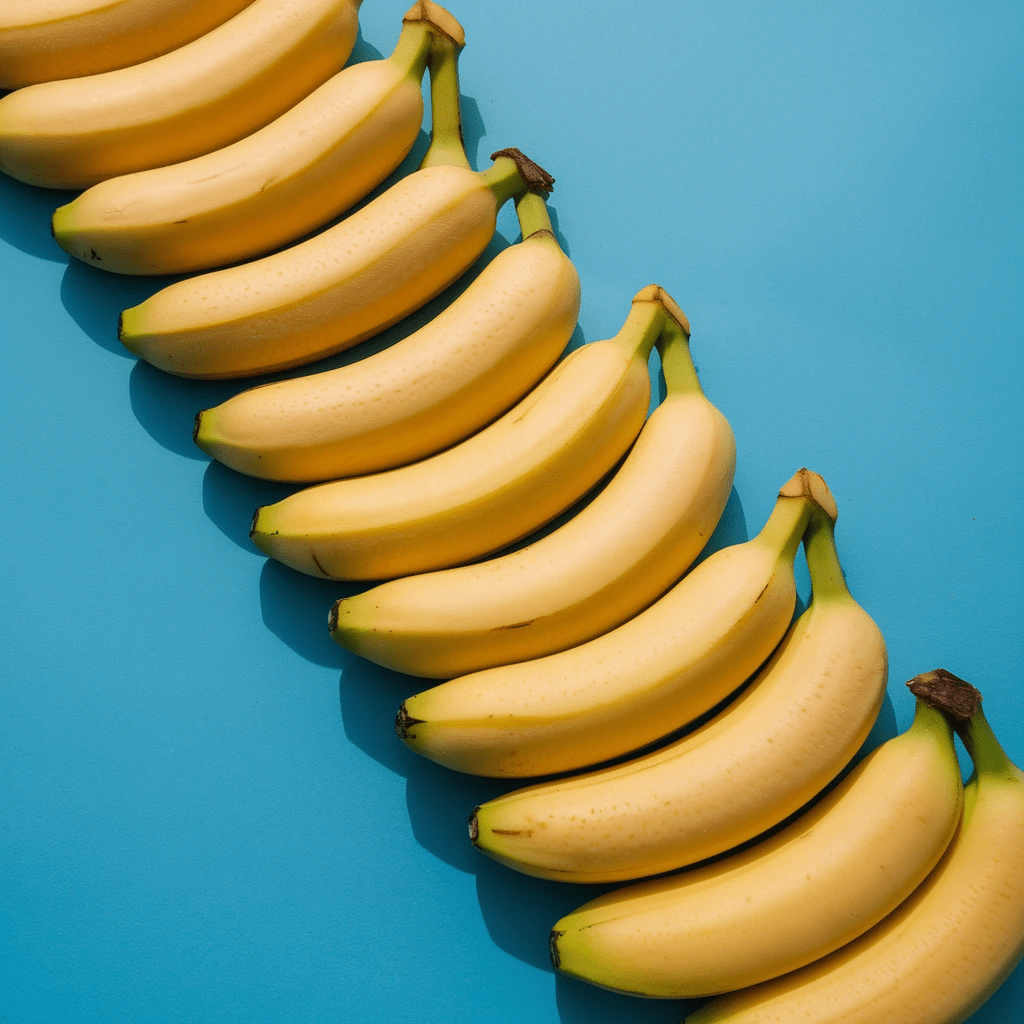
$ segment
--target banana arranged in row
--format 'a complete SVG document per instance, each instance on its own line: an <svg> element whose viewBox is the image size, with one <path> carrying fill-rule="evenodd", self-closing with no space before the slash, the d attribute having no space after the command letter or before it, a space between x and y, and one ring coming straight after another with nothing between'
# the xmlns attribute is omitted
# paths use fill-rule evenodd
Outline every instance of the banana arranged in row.
<svg viewBox="0 0 1024 1024"><path fill-rule="evenodd" d="M184 376L212 378L254 375L303 364L343 350L399 321L445 289L468 269L492 240L499 207L529 190L550 191L554 180L515 148L494 153L492 167L482 172L471 171L461 142L457 71L458 46L438 39L430 69L450 84L432 91L434 105L433 141L420 168L340 222L307 240L253 262L203 274L172 284L121 315L118 336L130 351L161 369Z"/></svg>
<svg viewBox="0 0 1024 1024"><path fill-rule="evenodd" d="M138 64L93 75L29 85L0 98L0 171L31 185L79 190L111 177L189 159L241 139L273 120L343 68L357 36L359 0L254 0L234 17L182 47Z"/></svg>
<svg viewBox="0 0 1024 1024"><path fill-rule="evenodd" d="M586 767L635 751L688 724L735 692L771 655L791 625L796 599L793 560L812 513L835 516L833 499L821 479L803 469L785 485L763 530L750 541L724 548L706 559L662 598L623 625L580 645L539 659L501 665L456 678L408 698L399 711L395 729L411 749L450 768L477 775L519 777L553 774ZM388 640L345 624L344 643L357 651L382 649ZM336 605L335 637L342 630L344 607L353 605L369 621L378 602L372 591ZM615 559L614 549L603 557Z"/></svg>
<svg viewBox="0 0 1024 1024"><path fill-rule="evenodd" d="M385 179L409 153L418 135L423 115L421 83L435 36L463 45L462 26L443 8L429 0L421 0L406 13L399 41L390 58L349 65L275 120L240 141L186 161L104 180L55 212L52 224L54 238L67 253L101 269L124 274L171 274L213 268L258 256L303 236L341 214Z"/></svg>
<svg viewBox="0 0 1024 1024"><path fill-rule="evenodd" d="M596 498L562 526L526 547L490 561L397 579L336 603L329 619L334 640L370 661L414 675L445 678L551 654L593 640L642 611L681 577L708 541L726 506L736 466L736 443L727 420L703 394L689 352L689 324L676 306L673 319L657 343L668 393L651 414L624 463ZM461 686L453 684L447 740L438 736L432 747L462 748L461 737L488 722L494 735L509 730L509 716L530 716L528 707L514 698L506 682L514 675L537 686L545 670L539 663L507 676L480 677L475 692L488 692L488 708L478 706ZM439 726L439 704L420 694L413 717L430 719L413 730L417 738ZM773 647L788 625L793 603L780 602ZM607 675L637 673L609 662ZM546 675L542 685L550 695L559 684ZM572 716L585 713L579 688ZM760 663L751 660L736 686ZM572 686L588 675L589 668L581 666ZM768 576L752 584L758 595ZM790 545L795 553L800 532ZM769 598L760 607L776 606ZM686 618L676 606L675 618Z"/></svg>
<svg viewBox="0 0 1024 1024"><path fill-rule="evenodd" d="M544 198L529 191L516 204L524 240L501 251L458 298L421 329L381 352L340 368L252 388L197 416L194 439L200 448L231 468L265 479L311 482L368 474L400 466L439 452L489 424L517 401L551 369L573 334L580 307L580 277L554 237Z"/></svg>
<svg viewBox="0 0 1024 1024"><path fill-rule="evenodd" d="M1006 755L981 710L979 695L974 713L956 728L974 762L974 773L965 788L962 824L937 867L904 903L868 932L827 956L785 976L718 998L687 1017L686 1024L804 1024L878 1024L881 1020L908 1024L962 1024L994 993L1024 956L1024 774ZM940 670L917 678L928 687L935 675L950 675Z"/></svg>
<svg viewBox="0 0 1024 1024"><path fill-rule="evenodd" d="M659 998L697 998L749 986L799 968L829 953L868 930L907 898L937 863L960 824L962 785L951 725L941 709L919 699L912 728L871 752L832 792L783 830L747 850L682 874L638 884L599 897L557 921L551 933L551 961L563 973L609 989Z"/></svg>
<svg viewBox="0 0 1024 1024"><path fill-rule="evenodd" d="M653 284L636 295L623 328L613 339L585 344L562 361L522 400L497 421L461 443L433 457L385 472L330 482L302 490L256 512L250 537L264 553L310 575L338 579L386 579L462 563L505 546L534 531L577 501L612 469L636 438L646 418L650 393L648 356L662 331L680 329L662 290Z"/></svg>
<svg viewBox="0 0 1024 1024"><path fill-rule="evenodd" d="M814 597L810 608L798 618L766 665L736 700L700 729L666 746L616 766L515 791L482 804L470 817L470 837L477 847L500 862L530 875L573 882L609 882L638 878L679 868L727 851L777 825L817 795L848 764L869 733L885 694L887 665L885 645L878 627L849 594L835 550L832 517L819 508L813 515L804 538Z"/></svg>
<svg viewBox="0 0 1024 1024"><path fill-rule="evenodd" d="M146 61L193 41L241 11L253 0L50 0L44 5L35 0L6 0L0 10L0 89L14 89L36 83L90 75Z"/></svg>

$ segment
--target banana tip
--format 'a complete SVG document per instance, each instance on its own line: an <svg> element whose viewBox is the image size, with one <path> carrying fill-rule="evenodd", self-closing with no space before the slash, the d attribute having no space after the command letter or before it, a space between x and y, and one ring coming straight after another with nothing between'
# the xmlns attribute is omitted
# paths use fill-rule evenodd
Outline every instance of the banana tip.
<svg viewBox="0 0 1024 1024"><path fill-rule="evenodd" d="M478 845L479 831L479 826L477 814L479 806L470 814L468 821L468 829L470 841L475 845Z"/></svg>
<svg viewBox="0 0 1024 1024"><path fill-rule="evenodd" d="M560 937L565 934L562 930L553 929L549 936L549 953L552 964L555 969L559 969L561 964L561 959L557 944Z"/></svg>

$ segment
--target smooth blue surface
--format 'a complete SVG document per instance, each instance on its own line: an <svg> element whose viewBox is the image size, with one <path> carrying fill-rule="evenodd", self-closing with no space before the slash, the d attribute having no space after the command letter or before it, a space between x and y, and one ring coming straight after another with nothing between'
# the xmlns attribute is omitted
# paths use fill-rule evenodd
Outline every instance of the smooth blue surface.
<svg viewBox="0 0 1024 1024"><path fill-rule="evenodd" d="M211 465L190 441L193 414L243 386L183 382L136 363L115 341L116 314L157 287L68 262L49 237L48 216L66 197L0 179L4 467L0 497L5 535L0 736L0 1019L5 1023L220 1022L671 1022L685 1004L634 1000L553 976L546 933L559 916L599 891L527 879L482 858L467 843L464 820L475 803L510 786L455 775L411 755L391 731L397 704L421 685L348 656L329 641L324 618L342 587L307 579L263 559L246 538L253 507L287 492ZM555 175L554 215L585 289L578 342L613 335L638 289L654 280L669 290L692 319L693 349L706 391L733 422L739 449L736 489L718 544L744 539L763 524L779 486L802 464L823 473L839 501L838 546L854 594L883 627L891 657L890 700L878 735L906 727L913 707L903 681L940 664L976 683L1007 751L1024 765L1022 602L1022 209L1024 12L1018 3L809 2L563 3L461 1L450 8L467 29L462 71L468 145L477 168L494 149L517 145ZM365 0L358 59L390 52L405 5ZM1019 970L972 1022L1005 1024L1024 1015L1024 972ZM498 229L511 242L517 226L506 209Z"/></svg>

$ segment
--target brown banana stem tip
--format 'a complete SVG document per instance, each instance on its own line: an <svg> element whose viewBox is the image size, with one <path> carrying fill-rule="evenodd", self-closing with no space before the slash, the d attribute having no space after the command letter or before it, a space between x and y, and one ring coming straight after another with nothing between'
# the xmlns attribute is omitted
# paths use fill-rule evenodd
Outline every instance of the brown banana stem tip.
<svg viewBox="0 0 1024 1024"><path fill-rule="evenodd" d="M838 513L834 497L823 478L819 474L802 467L779 491L779 495L783 497L805 497L813 500L835 523Z"/></svg>
<svg viewBox="0 0 1024 1024"><path fill-rule="evenodd" d="M560 955L557 946L557 939L566 933L563 931L553 929L549 936L549 951L552 964L556 970L560 967Z"/></svg>
<svg viewBox="0 0 1024 1024"><path fill-rule="evenodd" d="M492 153L490 159L493 161L500 157L506 157L512 159L516 164L520 174L530 190L542 193L546 195L552 191L555 180L549 173L516 148L507 148Z"/></svg>
<svg viewBox="0 0 1024 1024"><path fill-rule="evenodd" d="M479 827L477 817L477 812L479 808L475 808L468 820L469 839L475 844L477 842L479 835Z"/></svg>
<svg viewBox="0 0 1024 1024"><path fill-rule="evenodd" d="M982 695L973 685L942 668L938 668L915 677L906 683L912 694L937 710L947 715L955 725L967 722L979 711L982 701Z"/></svg>
<svg viewBox="0 0 1024 1024"><path fill-rule="evenodd" d="M442 6L429 0L420 0L403 16L403 23L422 21L427 23L439 34L448 39L457 47L461 49L465 44L465 35L461 24Z"/></svg>
<svg viewBox="0 0 1024 1024"><path fill-rule="evenodd" d="M396 716L395 725L395 731L399 738L404 739L407 737L409 729L416 724L419 724L422 720L416 719L408 714L404 702L403 702Z"/></svg>

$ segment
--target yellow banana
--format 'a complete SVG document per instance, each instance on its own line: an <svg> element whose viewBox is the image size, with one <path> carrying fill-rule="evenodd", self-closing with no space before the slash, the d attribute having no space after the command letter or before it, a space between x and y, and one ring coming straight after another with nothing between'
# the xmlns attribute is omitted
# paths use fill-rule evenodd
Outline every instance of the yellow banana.
<svg viewBox="0 0 1024 1024"><path fill-rule="evenodd" d="M228 21L175 50L139 64L94 75L31 85L0 98L0 171L32 185L71 189L85 188L110 177L185 160L232 143L270 122L342 68L356 39L359 0L256 0Z"/></svg>
<svg viewBox="0 0 1024 1024"><path fill-rule="evenodd" d="M486 562L395 580L336 603L329 620L335 641L378 664L416 675L443 678L538 657L578 645L612 629L647 607L681 576L706 544L726 505L735 469L735 441L727 420L703 395L690 357L688 326L679 312L680 329L659 339L668 395L649 417L628 457L598 497L558 529L525 548ZM543 662L473 680L466 680L414 697L413 718L430 720L413 728L414 737L438 730L430 748L458 748L464 731L492 725L491 735L508 735L510 713L529 715L526 706L511 700L508 683L512 677L549 689L558 684L540 680ZM793 598L780 603L774 639L760 657L753 651L748 676L783 634L792 614ZM473 695L486 694L486 707L476 705ZM764 568L768 570L772 560L765 551ZM504 712L498 713L499 691Z"/></svg>
<svg viewBox="0 0 1024 1024"><path fill-rule="evenodd" d="M213 29L246 7L253 0L49 0L44 5L37 0L5 0L0 13L0 89L13 89L40 82L85 76L140 63L177 48Z"/></svg>
<svg viewBox="0 0 1024 1024"><path fill-rule="evenodd" d="M390 58L348 66L271 123L233 144L186 161L107 179L55 211L52 227L55 240L70 254L99 268L123 274L171 274L223 266L267 252L303 236L343 212L385 179L403 160L417 138L423 115L421 84L434 33L462 44L462 28L442 6L421 0L407 12L400 40Z"/></svg>
<svg viewBox="0 0 1024 1024"><path fill-rule="evenodd" d="M599 897L557 921L551 935L552 961L563 973L609 989L658 998L690 998L712 995L761 982L799 968L863 934L909 896L937 863L959 825L962 797L961 777L950 724L943 712L921 700L911 729L872 752L823 800L776 835L744 851L688 872L639 884Z"/></svg>
<svg viewBox="0 0 1024 1024"><path fill-rule="evenodd" d="M498 209L505 201L533 189L549 192L554 180L515 149L495 152L493 166L480 174L470 170L461 142L457 69L458 45L437 40L431 56L433 139L419 171L409 175L344 220L309 239L254 262L207 273L170 285L121 315L119 334L124 346L157 367L184 376L213 378L255 375L302 364L345 349L395 323L444 290L478 258L493 237Z"/></svg>
<svg viewBox="0 0 1024 1024"><path fill-rule="evenodd" d="M886 649L877 626L848 593L835 551L832 518L819 510L813 513L805 540L814 596L811 607L795 622L772 657L738 699L695 732L660 749L617 766L516 791L482 804L470 818L470 837L483 852L524 873L571 882L609 882L651 875L682 867L729 850L771 828L803 806L839 774L865 739L885 697Z"/></svg>
<svg viewBox="0 0 1024 1024"><path fill-rule="evenodd" d="M441 451L490 423L524 395L555 363L574 330L580 303L579 275L554 238L543 197L530 191L517 204L524 240L501 251L458 299L418 331L385 350L344 367L252 388L197 416L194 438L201 449L236 470L268 480L316 481L366 474L399 466Z"/></svg>
<svg viewBox="0 0 1024 1024"><path fill-rule="evenodd" d="M815 1024L962 1024L984 1004L1024 957L1024 776L1003 750L982 713L980 705L968 721L956 727L973 759L976 772L965 788L963 824L938 865L910 898L868 932L828 956L780 978L714 1000L686 1018L686 1024L794 1024L811 1021ZM944 672L939 670L917 678L925 681Z"/></svg>
<svg viewBox="0 0 1024 1024"><path fill-rule="evenodd" d="M622 330L612 340L590 343L575 350L504 416L460 444L430 458L387 472L320 484L256 510L251 536L258 547L270 556L311 575L339 579L385 579L457 564L490 552L527 535L571 505L611 470L640 432L649 404L648 356L658 335L674 320L674 305L656 285L638 292Z"/></svg>
<svg viewBox="0 0 1024 1024"><path fill-rule="evenodd" d="M657 602L621 626L584 644L539 659L495 667L454 679L407 699L398 713L396 731L413 750L450 768L478 775L519 777L552 774L590 766L636 750L695 720L740 687L769 657L790 626L797 597L792 562L813 509L836 513L832 498L821 478L802 469L782 488L770 519L755 539L723 549L709 557ZM606 558L614 559L615 540L609 537ZM374 640L350 639L355 651Z"/></svg>

